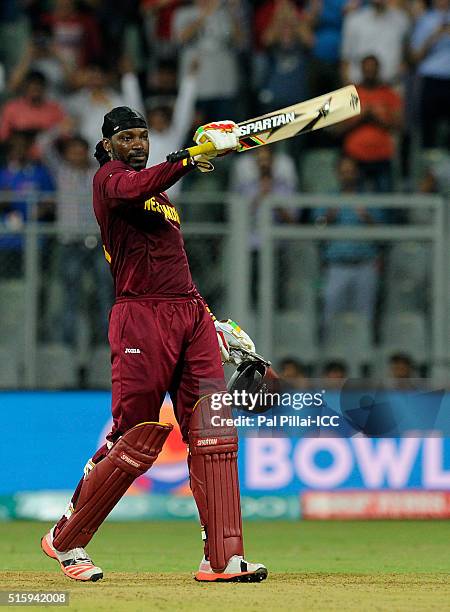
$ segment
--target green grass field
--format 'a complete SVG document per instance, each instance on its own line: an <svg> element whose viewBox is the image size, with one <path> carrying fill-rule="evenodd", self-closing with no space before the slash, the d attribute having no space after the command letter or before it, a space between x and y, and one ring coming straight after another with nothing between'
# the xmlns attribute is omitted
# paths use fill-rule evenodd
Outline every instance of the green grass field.
<svg viewBox="0 0 450 612"><path fill-rule="evenodd" d="M31 522L0 523L0 589L29 590L69 590L71 599L70 610L119 612L157 610L197 611L210 610L230 611L315 610L361 610L390 611L450 610L450 522L303 522L248 522L245 527L248 560L263 561L269 568L269 580L259 584L198 584L191 578L202 554L198 525L185 522L110 523L105 525L89 547L92 558L104 569L105 578L97 583L74 583L61 574L56 563L40 553L39 540L48 525Z"/></svg>

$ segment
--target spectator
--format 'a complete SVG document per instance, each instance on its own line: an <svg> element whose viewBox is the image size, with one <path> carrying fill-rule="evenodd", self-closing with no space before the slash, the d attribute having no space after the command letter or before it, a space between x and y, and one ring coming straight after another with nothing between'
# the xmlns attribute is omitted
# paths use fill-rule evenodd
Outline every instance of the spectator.
<svg viewBox="0 0 450 612"><path fill-rule="evenodd" d="M180 60L180 74L181 78L189 71L193 61L198 60L199 64L198 87L198 107L204 115L206 121L215 120L219 117L236 117L236 110L233 105L238 93L238 67L235 47L240 45L242 35L238 21L234 17L236 13L228 5L217 0L195 0L194 5L181 7L175 12L173 27L173 36L181 47Z"/></svg>
<svg viewBox="0 0 450 612"><path fill-rule="evenodd" d="M18 0L2 0L0 3L0 58L7 75L18 61L23 50L24 40L28 31L28 21L24 15L24 5L28 3Z"/></svg>
<svg viewBox="0 0 450 612"><path fill-rule="evenodd" d="M257 231L258 221L262 203L265 197L271 195L279 197L281 202L284 196L296 194L297 188L297 177L294 163L291 157L282 153L275 153L271 147L261 147L256 150L254 155L249 154L243 159L236 159L233 164L230 175L230 182L231 190L240 196L248 198L251 203L251 231L249 241L249 245L252 255L252 300L255 305L257 300L258 269L257 258L261 243L261 239ZM288 209L280 207L274 210L274 221L280 223L293 223L298 221L298 212L292 209ZM283 300L283 288L279 287L278 297ZM283 280L279 278L279 283Z"/></svg>
<svg viewBox="0 0 450 612"><path fill-rule="evenodd" d="M101 54L93 56L92 60L88 59L86 65L92 61L107 61L109 67L116 66L125 51L131 52L136 63L141 67L141 60L147 61L143 56L143 51L145 46L143 17L140 8L140 0L131 0L124 2L117 0L89 0L83 5L89 4L95 12L94 16L101 33Z"/></svg>
<svg viewBox="0 0 450 612"><path fill-rule="evenodd" d="M57 97L62 95L66 90L72 74L70 67L51 45L51 39L48 33L44 29L33 33L32 37L19 62L15 67L9 79L8 89L13 92L17 92L22 86L27 74L31 71L37 71L41 73L45 76L50 95Z"/></svg>
<svg viewBox="0 0 450 612"><path fill-rule="evenodd" d="M333 317L340 312L355 311L365 315L373 324L379 272L378 267L379 252L376 245L370 242L366 242L335 240L326 245L323 254L325 269L324 292L324 329L326 334ZM345 226L363 225L371 225L385 222L385 212L374 208L344 208L337 209L315 209L313 215L317 223L330 224ZM344 202L346 194L354 194L358 192L359 175L357 164L353 159L343 156L338 162L338 178L340 185L340 192L343 196Z"/></svg>
<svg viewBox="0 0 450 612"><path fill-rule="evenodd" d="M294 358L286 357L280 362L279 371L279 375L290 387L299 389L308 387L309 382L305 368L301 362Z"/></svg>
<svg viewBox="0 0 450 612"><path fill-rule="evenodd" d="M4 141L10 138L11 134L15 131L31 131L38 132L50 129L62 122L66 116L64 111L59 103L47 97L47 83L45 78L41 72L29 72L24 80L23 89L23 96L18 97L6 102L1 113L0 124L0 141Z"/></svg>
<svg viewBox="0 0 450 612"><path fill-rule="evenodd" d="M311 91L312 96L317 96L332 90L337 89L340 85L339 64L340 60L341 38L342 26L346 8L349 4L348 0L310 0L308 10L309 18L314 34L314 45L312 49L312 64L310 73Z"/></svg>
<svg viewBox="0 0 450 612"><path fill-rule="evenodd" d="M54 47L60 57L74 69L100 59L102 51L100 33L98 25L94 17L79 11L74 0L55 0L53 11L42 16L42 26L50 30Z"/></svg>
<svg viewBox="0 0 450 612"><path fill-rule="evenodd" d="M58 330L59 334L52 333L54 340L63 341L72 346L76 343L83 300L81 281L84 275L91 275L96 293L96 303L95 314L91 323L91 336L98 341L106 342L108 313L112 300L112 286L110 274L98 238L98 230L91 203L92 195L92 179L98 167L85 140L75 135L59 143L59 152L56 139L48 138L44 148L45 158L55 177L57 192L56 219L59 229L58 259L59 263L59 277L62 284L63 292L58 324L51 326L52 330Z"/></svg>
<svg viewBox="0 0 450 612"><path fill-rule="evenodd" d="M327 388L336 389L341 389L344 383L348 376L348 368L345 362L341 361L331 361L326 363L323 369L322 376L324 380L324 383Z"/></svg>
<svg viewBox="0 0 450 612"><path fill-rule="evenodd" d="M145 27L147 42L151 50L151 59L160 56L167 57L176 53L176 47L174 44L172 33L172 25L174 13L181 3L180 0L140 0L141 9L145 20Z"/></svg>
<svg viewBox="0 0 450 612"><path fill-rule="evenodd" d="M379 81L379 62L375 56L367 56L361 61L362 71L362 81L358 88L361 104L361 114L356 118L341 124L341 129L345 131L343 146L344 153L358 162L362 187L365 191L388 192L393 190L393 159L395 155L395 141L402 124L402 101L398 94L389 86Z"/></svg>
<svg viewBox="0 0 450 612"><path fill-rule="evenodd" d="M119 106L129 106L143 112L143 103L138 79L128 60L124 59L121 66L122 72L120 83L121 91L117 92L111 86L112 75L103 64L92 64L79 73L79 81L82 86L80 90L68 99L67 106L70 115L76 120L78 132L88 143L92 152L101 137L100 128L103 122L103 116L113 108Z"/></svg>
<svg viewBox="0 0 450 612"><path fill-rule="evenodd" d="M412 57L417 67L417 72L421 80L419 110L423 147L435 147L439 145L439 130L441 121L445 121L447 125L447 139L446 146L450 145L450 34L450 0L434 0L431 9L427 10L418 20L412 35L411 42Z"/></svg>
<svg viewBox="0 0 450 612"><path fill-rule="evenodd" d="M270 147L261 147L241 158L234 160L231 171L230 180L232 190L243 195L244 197L255 198L261 189L261 179L270 178L270 188L280 194L289 195L293 194L297 191L298 181L294 162L291 157L284 153L276 152ZM254 212L256 213L260 202L256 202Z"/></svg>
<svg viewBox="0 0 450 612"><path fill-rule="evenodd" d="M181 149L187 132L193 121L197 88L197 72L195 65L193 69L183 77L173 110L167 106L158 106L151 108L147 114L148 123L150 131L150 141L151 145L148 166L154 165L166 160L166 154ZM174 198L178 195L183 183L179 181L168 190L169 195Z"/></svg>
<svg viewBox="0 0 450 612"><path fill-rule="evenodd" d="M408 354L402 353L394 353L389 360L389 385L393 388L399 390L418 390L414 379L418 377L413 359Z"/></svg>
<svg viewBox="0 0 450 612"><path fill-rule="evenodd" d="M437 151L436 159L432 160L428 160L427 166L425 169L424 174L420 181L419 190L420 193L440 193L446 197L450 196L450 156L443 153L440 156L441 151Z"/></svg>
<svg viewBox="0 0 450 612"><path fill-rule="evenodd" d="M298 12L294 3L289 0L283 0L278 2L270 20L262 36L262 45L266 51L265 58L265 69L262 73L260 99L263 112L268 112L305 100L309 97L308 74L308 54L313 45L313 36L306 15Z"/></svg>
<svg viewBox="0 0 450 612"><path fill-rule="evenodd" d="M11 234L0 236L0 273L2 277L14 277L23 275L23 236L19 232L24 229L24 224L29 220L48 220L52 218L53 202L50 194L54 191L54 183L49 171L43 164L32 159L31 153L33 141L33 135L25 132L14 132L10 136L6 145L6 163L0 167L0 192L7 192L6 196L1 196L0 213L0 224L3 229L11 230ZM36 201L36 197L40 192L46 193Z"/></svg>
<svg viewBox="0 0 450 612"><path fill-rule="evenodd" d="M266 0L255 10L254 19L254 25L255 45L259 50L263 45L263 40L266 35L268 28L269 30L277 13L285 13L287 10L294 21L300 21L303 15L302 11L299 7L299 3L295 0Z"/></svg>
<svg viewBox="0 0 450 612"><path fill-rule="evenodd" d="M414 374L414 367L412 358L408 355L404 353L396 353L391 355L389 360L390 368L390 377L393 379L401 380L413 378Z"/></svg>
<svg viewBox="0 0 450 612"><path fill-rule="evenodd" d="M149 72L147 76L146 91L147 96L145 100L146 108L150 109L159 106L173 106L177 97L178 87L177 71L175 62L165 60L160 62L155 69Z"/></svg>
<svg viewBox="0 0 450 612"><path fill-rule="evenodd" d="M368 55L374 55L379 59L381 67L381 80L391 84L397 82L401 74L405 43L409 27L409 18L404 11L389 7L387 0L370 0L369 6L363 7L347 14L344 21L342 43L342 78L344 82L360 83L361 79L361 60Z"/></svg>

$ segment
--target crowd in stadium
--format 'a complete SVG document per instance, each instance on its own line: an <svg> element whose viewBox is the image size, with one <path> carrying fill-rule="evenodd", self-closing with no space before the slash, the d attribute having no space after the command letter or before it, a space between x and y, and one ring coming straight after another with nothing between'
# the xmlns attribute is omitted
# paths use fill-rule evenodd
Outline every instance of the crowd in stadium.
<svg viewBox="0 0 450 612"><path fill-rule="evenodd" d="M256 154L224 160L213 185L243 194L252 201L255 218L258 213L258 203L266 194L283 195L306 191L343 193L409 191L450 192L450 161L446 154L450 141L450 0L128 0L2 0L0 8L0 191L18 193L27 188L46 193L32 210L20 195L0 201L0 226L15 232L30 218L58 223L61 229L90 227L95 223L90 204L91 180L97 166L92 156L104 114L114 106L129 105L145 113L150 127L151 148L150 163L163 162L166 154L190 142L194 128L208 120L228 118L239 121L325 93L348 83L357 84L362 106L361 116L330 129L284 143L281 147L261 148ZM322 248L324 329L338 312L354 309L375 321L380 297L380 263L385 253L372 243L336 241ZM74 236L61 239L58 252L67 305L60 328L63 341L73 343L77 299L76 282L84 268L94 274L100 317L105 328L110 292L108 273L96 250ZM281 208L276 211L276 223L330 223L345 225L408 222L407 216L376 209L322 209L294 212ZM22 276L20 257L24 246L20 236L0 236L0 277ZM250 236L250 247L255 254L260 247L258 235ZM184 181L180 189L196 190L196 179ZM319 165L321 184L312 184ZM178 198L180 187L176 185L171 196ZM257 304L256 290L251 299Z"/></svg>

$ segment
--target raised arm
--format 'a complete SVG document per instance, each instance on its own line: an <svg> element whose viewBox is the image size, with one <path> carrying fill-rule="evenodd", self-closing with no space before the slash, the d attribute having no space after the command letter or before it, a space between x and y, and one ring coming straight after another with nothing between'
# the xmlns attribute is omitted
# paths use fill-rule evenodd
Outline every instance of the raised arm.
<svg viewBox="0 0 450 612"><path fill-rule="evenodd" d="M111 199L111 206L118 206L122 204L117 200L130 200L130 205L132 205L132 200L136 200L141 198L158 194L165 191L196 166L193 161L187 159L174 163L165 162L140 171L127 170L123 169L113 172L107 176L103 184L105 198Z"/></svg>
<svg viewBox="0 0 450 612"><path fill-rule="evenodd" d="M181 147L183 143L183 138L186 134L187 130L191 127L194 115L197 84L196 68L185 75L181 82L173 113L172 128L176 134L176 138L178 142L177 146Z"/></svg>

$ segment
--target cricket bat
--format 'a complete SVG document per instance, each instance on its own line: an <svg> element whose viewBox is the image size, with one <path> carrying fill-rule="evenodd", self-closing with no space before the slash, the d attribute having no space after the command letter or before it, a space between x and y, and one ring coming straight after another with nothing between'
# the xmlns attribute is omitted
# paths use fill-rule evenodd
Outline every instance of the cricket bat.
<svg viewBox="0 0 450 612"><path fill-rule="evenodd" d="M238 124L240 132L238 152L248 151L260 146L266 145L338 123L357 115L360 113L360 101L355 85L349 85L340 89L300 103L242 122ZM194 146L169 154L166 159L170 162L174 162L197 155L214 151L214 145L208 141L207 143Z"/></svg>

